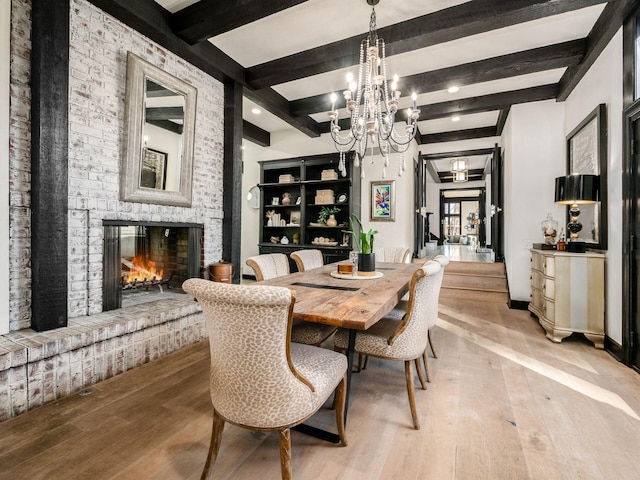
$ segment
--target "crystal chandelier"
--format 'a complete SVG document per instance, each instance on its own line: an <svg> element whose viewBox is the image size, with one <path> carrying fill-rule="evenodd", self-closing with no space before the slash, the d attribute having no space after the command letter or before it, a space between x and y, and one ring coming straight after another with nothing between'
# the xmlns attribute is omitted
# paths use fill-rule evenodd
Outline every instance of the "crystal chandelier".
<svg viewBox="0 0 640 480"><path fill-rule="evenodd" d="M396 152L401 154L401 162L398 172L400 177L406 169L405 154L417 131L417 123L420 113L416 106L417 95L412 93L413 107L407 110L407 122L404 126L404 132L399 132L394 128L394 124L401 92L397 90L398 84L398 76L394 75L392 83L388 86L384 40L377 35L375 7L380 0L366 0L372 7L368 37L361 42L358 77L356 81L350 72L347 76L348 89L343 92L347 110L350 116L350 129L342 134L338 119L338 111L334 108L337 97L334 92L331 96L332 107L329 116L331 123L330 132L336 148L340 153L339 170L346 177L345 156L347 152L354 151L354 166L358 168L368 149L373 163L373 149L377 145L384 158L382 178L386 178L386 169L389 165L389 153ZM361 169L361 178L364 178L364 169Z"/></svg>

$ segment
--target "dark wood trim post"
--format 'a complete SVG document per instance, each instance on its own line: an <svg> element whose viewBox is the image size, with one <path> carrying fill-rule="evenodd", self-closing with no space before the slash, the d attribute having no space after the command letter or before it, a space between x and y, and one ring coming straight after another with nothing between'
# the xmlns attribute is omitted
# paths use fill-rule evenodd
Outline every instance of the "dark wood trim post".
<svg viewBox="0 0 640 480"><path fill-rule="evenodd" d="M239 283L242 268L240 264L241 260L241 219L242 197L242 176L243 172L242 159L242 140L243 130L242 111L243 89L242 85L236 82L226 82L224 86L224 140L223 207L224 216L223 221L223 260L233 263L233 270L232 283Z"/></svg>
<svg viewBox="0 0 640 480"><path fill-rule="evenodd" d="M32 211L31 226L32 312L31 326L34 330L43 331L67 326L68 279L67 274L68 252L68 110L70 11L69 0L32 0L32 81L31 130L31 205Z"/></svg>

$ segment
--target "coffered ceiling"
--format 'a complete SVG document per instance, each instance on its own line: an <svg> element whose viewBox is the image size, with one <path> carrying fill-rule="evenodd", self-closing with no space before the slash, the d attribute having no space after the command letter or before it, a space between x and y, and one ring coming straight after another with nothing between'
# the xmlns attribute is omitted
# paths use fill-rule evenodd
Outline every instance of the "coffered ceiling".
<svg viewBox="0 0 640 480"><path fill-rule="evenodd" d="M411 91L417 92L421 113L418 126L421 150L432 144L462 140L490 139L499 136L510 107L515 104L548 99L564 101L617 30L634 4L634 0L472 0L381 0L376 7L378 34L386 41L388 73L400 75L401 108L409 107ZM360 42L367 34L371 9L366 0L282 0L275 2L259 0L155 0L166 19L172 33L204 55L209 55L211 64L220 70L219 78L236 80L244 86L244 120L258 128L251 131L263 134L258 143L269 138L268 134L295 128L313 138L328 132L329 93L346 89L345 74L350 71L356 73ZM446 169L447 159L438 159L433 170ZM454 93L447 91L452 85L460 89ZM263 112L258 115L250 113L255 107ZM343 107L340 118L347 116Z"/></svg>

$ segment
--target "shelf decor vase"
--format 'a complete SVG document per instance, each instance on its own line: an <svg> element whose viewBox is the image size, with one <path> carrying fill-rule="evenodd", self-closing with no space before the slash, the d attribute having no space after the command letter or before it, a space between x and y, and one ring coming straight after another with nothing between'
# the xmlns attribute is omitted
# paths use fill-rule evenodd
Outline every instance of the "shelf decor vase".
<svg viewBox="0 0 640 480"><path fill-rule="evenodd" d="M358 253L358 275L365 276L375 275L375 253Z"/></svg>
<svg viewBox="0 0 640 480"><path fill-rule="evenodd" d="M337 226L337 220L336 220L334 215L332 213L327 220L326 222L326 226L330 227L334 227Z"/></svg>

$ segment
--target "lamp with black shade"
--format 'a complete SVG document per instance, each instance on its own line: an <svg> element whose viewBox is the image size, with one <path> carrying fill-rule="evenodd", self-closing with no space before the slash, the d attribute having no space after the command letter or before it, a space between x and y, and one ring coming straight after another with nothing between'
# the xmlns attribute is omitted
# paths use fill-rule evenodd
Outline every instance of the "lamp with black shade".
<svg viewBox="0 0 640 480"><path fill-rule="evenodd" d="M579 233L582 229L582 225L579 221L580 210L578 205L596 203L599 199L599 189L600 179L599 175L578 174L555 178L555 203L560 204L570 205L570 221L567 226L567 230L571 236L566 246L567 251L575 253L583 253L587 250L585 242L579 239Z"/></svg>

